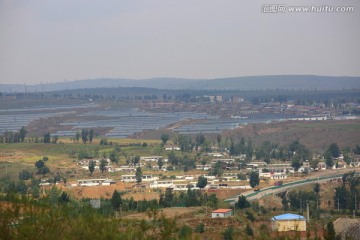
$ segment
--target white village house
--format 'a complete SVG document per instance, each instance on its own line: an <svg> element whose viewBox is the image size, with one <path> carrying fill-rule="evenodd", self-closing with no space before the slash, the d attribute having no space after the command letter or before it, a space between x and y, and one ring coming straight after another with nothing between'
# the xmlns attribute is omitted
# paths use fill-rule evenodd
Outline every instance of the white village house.
<svg viewBox="0 0 360 240"><path fill-rule="evenodd" d="M213 211L211 217L214 218L225 218L229 217L233 215L233 210L231 209L218 209Z"/></svg>

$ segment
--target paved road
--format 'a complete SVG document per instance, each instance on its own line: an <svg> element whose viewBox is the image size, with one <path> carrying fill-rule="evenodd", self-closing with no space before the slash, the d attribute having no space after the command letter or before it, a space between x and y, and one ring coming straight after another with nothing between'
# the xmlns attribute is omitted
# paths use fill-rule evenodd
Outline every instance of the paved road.
<svg viewBox="0 0 360 240"><path fill-rule="evenodd" d="M246 196L249 201L256 200L268 195L276 194L291 189L305 185L309 184L318 183L323 183L335 178L341 178L343 174L351 171L355 171L360 172L360 168L352 169L343 169L338 171L334 171L315 176L315 177L312 176L306 179L304 179L296 181L286 183L281 186L277 187L273 187L262 188L260 191L256 192L252 190L250 191L245 192L239 195L234 196L225 200L226 201L230 203L237 201L239 196L241 195Z"/></svg>

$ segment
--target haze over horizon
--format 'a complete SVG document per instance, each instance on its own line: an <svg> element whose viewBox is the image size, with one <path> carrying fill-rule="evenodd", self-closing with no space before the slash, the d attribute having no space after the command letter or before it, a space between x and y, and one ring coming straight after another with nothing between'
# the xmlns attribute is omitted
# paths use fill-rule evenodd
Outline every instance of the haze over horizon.
<svg viewBox="0 0 360 240"><path fill-rule="evenodd" d="M353 6L355 11L348 13L304 13L262 13L263 4L277 4L273 2L262 1L216 0L176 0L172 1L160 0L86 1L82 0L46 1L35 0L27 2L22 1L0 0L0 83L37 84L42 83L70 81L84 79L109 78L145 79L163 77L201 79L269 75L311 75L334 76L360 76L360 45L360 2L353 0L340 1L334 0L295 0L283 2L288 6L326 5L333 6Z"/></svg>

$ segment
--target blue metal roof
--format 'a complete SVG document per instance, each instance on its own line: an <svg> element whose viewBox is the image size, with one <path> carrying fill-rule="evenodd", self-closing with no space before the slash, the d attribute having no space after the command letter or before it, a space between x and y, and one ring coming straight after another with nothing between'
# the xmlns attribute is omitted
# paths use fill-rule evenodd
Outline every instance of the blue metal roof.
<svg viewBox="0 0 360 240"><path fill-rule="evenodd" d="M275 216L274 217L270 219L273 221L278 220L305 220L305 217L304 217L300 215L288 213L284 214L281 215Z"/></svg>

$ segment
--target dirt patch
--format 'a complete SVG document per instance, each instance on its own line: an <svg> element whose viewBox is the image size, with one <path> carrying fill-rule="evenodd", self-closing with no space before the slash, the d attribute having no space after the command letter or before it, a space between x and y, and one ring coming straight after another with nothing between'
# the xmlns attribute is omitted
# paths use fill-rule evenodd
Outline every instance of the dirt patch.
<svg viewBox="0 0 360 240"><path fill-rule="evenodd" d="M264 128L266 129L261 129L258 131L257 132L259 135L273 133L277 132L281 130L281 128Z"/></svg>
<svg viewBox="0 0 360 240"><path fill-rule="evenodd" d="M207 191L208 195L213 194L215 194L216 195L218 199L223 200L232 197L236 195L238 195L244 192L249 191L248 189L229 189L223 188L221 189L213 190L209 190Z"/></svg>
<svg viewBox="0 0 360 240"><path fill-rule="evenodd" d="M163 215L168 218L173 218L186 215L195 213L201 210L203 208L201 207L191 207L185 208L179 207L175 207L173 208L166 208L159 210L160 215L161 214L165 214ZM146 213L138 213L136 214L131 214L127 216L126 216L123 218L130 219L149 219L148 214Z"/></svg>
<svg viewBox="0 0 360 240"><path fill-rule="evenodd" d="M147 199L145 200L159 199L159 193L154 191L151 189L139 189L133 188L133 184L131 184L120 182L116 182L118 183L108 186L90 186L82 187L78 186L69 188L67 191L71 193L72 196L78 199L85 198L110 198L115 190L123 192L122 198L127 199L133 197L135 201Z"/></svg>

